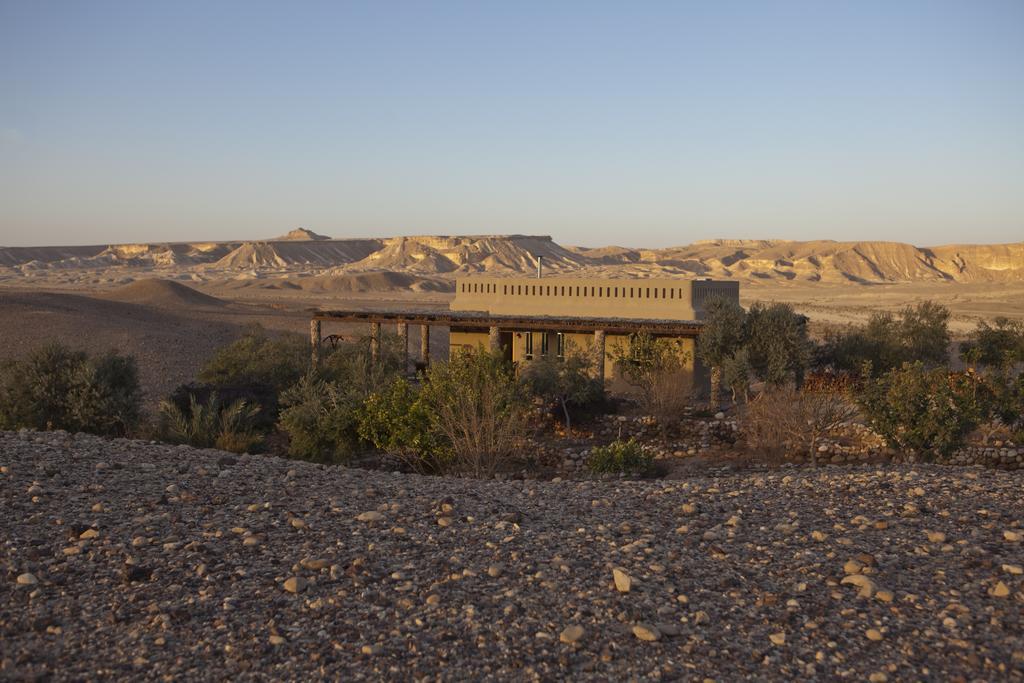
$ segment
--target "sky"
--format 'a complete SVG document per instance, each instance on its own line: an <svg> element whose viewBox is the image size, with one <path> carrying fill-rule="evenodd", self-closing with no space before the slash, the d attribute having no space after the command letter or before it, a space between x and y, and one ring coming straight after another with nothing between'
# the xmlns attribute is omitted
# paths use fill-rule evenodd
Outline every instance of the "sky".
<svg viewBox="0 0 1024 683"><path fill-rule="evenodd" d="M1024 241L1024 3L1020 0L897 0L642 2L391 2L129 1L0 0L0 246L269 238L300 226L336 237L426 234L550 234L561 244L659 247L718 237L905 241L919 245Z"/></svg>

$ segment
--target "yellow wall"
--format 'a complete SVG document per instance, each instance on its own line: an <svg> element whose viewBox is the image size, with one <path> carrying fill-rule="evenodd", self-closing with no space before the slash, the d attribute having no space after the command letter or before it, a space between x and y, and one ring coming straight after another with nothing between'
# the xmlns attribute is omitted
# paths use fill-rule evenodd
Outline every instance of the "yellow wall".
<svg viewBox="0 0 1024 683"><path fill-rule="evenodd" d="M699 320L703 302L709 295L720 295L738 299L738 282L673 279L652 279L558 278L503 278L471 276L456 279L456 297L449 307L454 311L481 311L496 315L520 315L683 320Z"/></svg>
<svg viewBox="0 0 1024 683"><path fill-rule="evenodd" d="M617 393L629 393L637 390L621 376L612 360L618 348L628 348L628 336L608 334L605 341L606 358L605 363L605 377L610 391ZM532 334L534 351L533 360L541 357L542 335L549 334L548 355L554 355L557 351L556 332L512 332L512 361L521 368L530 361L526 358L527 336ZM461 331L453 328L450 334L450 354L453 355L462 350L478 347L488 348L489 337L487 332L473 331ZM565 351L568 356L574 353L588 354L592 352L594 333L565 333ZM695 354L695 339L691 337L681 337L682 350L687 356L686 366L692 374L691 378L695 383L700 381L699 373L696 373Z"/></svg>

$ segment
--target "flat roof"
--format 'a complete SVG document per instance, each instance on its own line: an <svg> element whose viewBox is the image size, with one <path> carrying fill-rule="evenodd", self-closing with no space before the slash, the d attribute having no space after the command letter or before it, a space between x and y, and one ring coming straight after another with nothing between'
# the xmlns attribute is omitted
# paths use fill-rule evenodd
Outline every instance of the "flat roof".
<svg viewBox="0 0 1024 683"><path fill-rule="evenodd" d="M317 309L310 312L313 320L345 322L384 322L403 323L433 326L456 325L460 327L485 327L496 326L509 330L529 331L533 330L588 331L602 330L612 333L629 333L645 330L654 333L682 335L695 335L702 329L703 323L696 320L639 319L630 318L558 316L535 316L492 314L482 311L413 310L329 310Z"/></svg>

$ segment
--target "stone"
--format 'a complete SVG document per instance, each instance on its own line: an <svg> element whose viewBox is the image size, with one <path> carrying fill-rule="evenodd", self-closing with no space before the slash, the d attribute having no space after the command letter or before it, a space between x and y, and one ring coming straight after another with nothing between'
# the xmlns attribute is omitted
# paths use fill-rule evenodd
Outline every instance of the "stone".
<svg viewBox="0 0 1024 683"><path fill-rule="evenodd" d="M356 519L363 522L376 522L384 520L385 516L381 512L375 511L368 511L359 514Z"/></svg>
<svg viewBox="0 0 1024 683"><path fill-rule="evenodd" d="M865 565L861 562L857 560L849 560L844 565L843 569L845 574L852 575L860 574L864 568Z"/></svg>
<svg viewBox="0 0 1024 683"><path fill-rule="evenodd" d="M632 587L632 578L624 569L618 568L613 568L613 579L617 590L621 593L629 593Z"/></svg>
<svg viewBox="0 0 1024 683"><path fill-rule="evenodd" d="M100 534L98 530L90 528L82 532L79 536L80 539L85 540L93 539L98 538Z"/></svg>
<svg viewBox="0 0 1024 683"><path fill-rule="evenodd" d="M641 640L650 642L660 640L662 634L655 626L642 623L638 623L632 627L632 631L635 637Z"/></svg>
<svg viewBox="0 0 1024 683"><path fill-rule="evenodd" d="M567 625L561 632L559 638L562 643L570 644L578 642L583 636L585 632L581 625Z"/></svg>
<svg viewBox="0 0 1024 683"><path fill-rule="evenodd" d="M330 564L327 560L316 558L306 558L300 561L300 565L304 568L308 570L318 571L328 567Z"/></svg>
<svg viewBox="0 0 1024 683"><path fill-rule="evenodd" d="M822 542L828 539L828 535L823 532L815 530L816 531L812 531L811 536L814 541Z"/></svg>
<svg viewBox="0 0 1024 683"><path fill-rule="evenodd" d="M283 582L283 587L285 591L296 594L303 592L309 583L303 578L294 576L287 579Z"/></svg>
<svg viewBox="0 0 1024 683"><path fill-rule="evenodd" d="M926 534L929 542L934 543L944 543L946 540L946 536L943 532L937 531L927 531Z"/></svg>
<svg viewBox="0 0 1024 683"><path fill-rule="evenodd" d="M883 635L878 629L870 628L865 631L865 635L869 640L874 641L879 641L883 640Z"/></svg>
<svg viewBox="0 0 1024 683"><path fill-rule="evenodd" d="M993 587L989 589L988 594L993 597L997 597L1001 598L1009 596L1010 590L1008 586L1002 581L998 581Z"/></svg>
<svg viewBox="0 0 1024 683"><path fill-rule="evenodd" d="M18 575L16 579L16 584L24 586L33 586L38 584L38 579L31 573L23 573Z"/></svg>
<svg viewBox="0 0 1024 683"><path fill-rule="evenodd" d="M853 585L859 588L858 596L866 598L870 598L876 593L876 584L868 577L862 574L853 574L843 578L840 583L846 585Z"/></svg>
<svg viewBox="0 0 1024 683"><path fill-rule="evenodd" d="M1019 575L1024 574L1024 568L1020 565L1007 564L1003 564L1002 567L1003 571L1013 575Z"/></svg>
<svg viewBox="0 0 1024 683"><path fill-rule="evenodd" d="M1010 530L1006 530L1003 534L1004 540L1011 542L1021 542L1024 538L1024 534Z"/></svg>
<svg viewBox="0 0 1024 683"><path fill-rule="evenodd" d="M437 518L437 524L442 527L448 527L452 525L453 521L453 517L444 516L440 516L442 517Z"/></svg>
<svg viewBox="0 0 1024 683"><path fill-rule="evenodd" d="M287 640L285 638L279 635L270 635L269 640L270 644L275 646L284 644Z"/></svg>
<svg viewBox="0 0 1024 683"><path fill-rule="evenodd" d="M780 646L786 643L786 636L785 632L777 632L769 635L770 641L775 645Z"/></svg>
<svg viewBox="0 0 1024 683"><path fill-rule="evenodd" d="M894 594L888 590L877 590L874 597L880 601L884 602L889 603L893 602L894 598Z"/></svg>
<svg viewBox="0 0 1024 683"><path fill-rule="evenodd" d="M307 527L306 523L301 519L296 517L290 518L290 524L293 528L298 529L303 529Z"/></svg>
<svg viewBox="0 0 1024 683"><path fill-rule="evenodd" d="M488 567L487 572L488 575L493 578L497 578L501 576L504 570L502 566L496 564Z"/></svg>

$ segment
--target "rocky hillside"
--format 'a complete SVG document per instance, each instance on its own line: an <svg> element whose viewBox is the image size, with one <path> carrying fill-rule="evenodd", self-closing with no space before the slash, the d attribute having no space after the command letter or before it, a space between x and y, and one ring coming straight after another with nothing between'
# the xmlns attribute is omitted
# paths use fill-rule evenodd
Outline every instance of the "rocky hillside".
<svg viewBox="0 0 1024 683"><path fill-rule="evenodd" d="M405 475L61 433L0 433L0 678L7 680L168 679L521 680L525 675L541 680L1017 680L1024 676L1024 473L882 465L693 476L685 481L485 481Z"/></svg>
<svg viewBox="0 0 1024 683"><path fill-rule="evenodd" d="M545 236L430 236L371 239L330 239L301 228L277 240L233 243L145 244L96 247L0 248L0 271L9 276L39 274L48 271L147 268L201 275L230 274L399 272L424 277L450 277L465 273L531 274L542 257L547 273L652 277L708 277L736 279L750 283L771 282L895 283L899 282L1024 282L1024 242L1004 245L953 245L925 248L894 242L864 242L745 240L714 240L661 249L563 247Z"/></svg>

